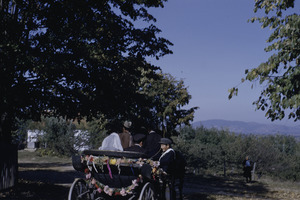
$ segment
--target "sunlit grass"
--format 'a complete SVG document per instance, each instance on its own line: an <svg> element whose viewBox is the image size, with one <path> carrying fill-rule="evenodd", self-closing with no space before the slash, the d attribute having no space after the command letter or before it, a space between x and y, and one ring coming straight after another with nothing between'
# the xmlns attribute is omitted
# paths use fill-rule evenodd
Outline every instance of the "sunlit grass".
<svg viewBox="0 0 300 200"><path fill-rule="evenodd" d="M40 156L38 152L36 151L35 151L22 150L18 151L18 162L21 163L28 163L32 162L37 163L71 163L71 158L67 157L48 156Z"/></svg>

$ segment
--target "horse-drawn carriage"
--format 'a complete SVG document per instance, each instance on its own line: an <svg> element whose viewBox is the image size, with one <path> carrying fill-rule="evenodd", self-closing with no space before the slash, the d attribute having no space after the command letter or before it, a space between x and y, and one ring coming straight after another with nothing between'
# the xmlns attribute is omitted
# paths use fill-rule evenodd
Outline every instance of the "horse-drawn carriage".
<svg viewBox="0 0 300 200"><path fill-rule="evenodd" d="M135 152L91 150L86 150L79 156L73 156L72 159L73 167L78 171L84 172L86 177L85 179L75 179L69 191L69 200L86 199L96 200L113 199L148 200L154 200L158 199L162 200L166 200L170 199L171 193L171 181L158 167L158 162L149 159L143 154Z"/></svg>

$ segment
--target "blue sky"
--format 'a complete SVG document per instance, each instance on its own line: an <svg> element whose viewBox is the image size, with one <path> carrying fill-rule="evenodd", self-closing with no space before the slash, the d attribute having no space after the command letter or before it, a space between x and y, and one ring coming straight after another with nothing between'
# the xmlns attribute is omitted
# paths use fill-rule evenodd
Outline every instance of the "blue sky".
<svg viewBox="0 0 300 200"><path fill-rule="evenodd" d="M258 22L248 24L247 20L256 15L253 11L254 5L254 0L169 0L163 8L149 10L157 19L155 25L162 30L161 36L165 37L175 45L171 47L174 53L166 56L157 61L152 60L151 63L161 67L164 73L169 73L178 79L183 79L192 97L189 106L197 106L200 108L196 111L194 121L198 121L212 119L236 120L250 122L273 123L292 126L300 124L291 120L285 119L280 121L272 122L264 116L266 114L261 111L255 111L255 106L252 104L258 97L262 88L258 83L254 83L245 82L239 86L239 95L228 101L228 89L238 85L244 76L245 69L250 69L256 67L271 55L263 51L267 45L266 41L270 33L269 29L261 29ZM296 6L295 10L300 10L299 2L296 2ZM253 84L253 89L251 89L251 84Z"/></svg>

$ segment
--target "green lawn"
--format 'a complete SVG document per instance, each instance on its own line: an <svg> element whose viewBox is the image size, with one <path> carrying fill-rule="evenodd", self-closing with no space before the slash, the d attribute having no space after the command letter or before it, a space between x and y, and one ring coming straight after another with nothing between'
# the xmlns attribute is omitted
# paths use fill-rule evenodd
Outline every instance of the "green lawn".
<svg viewBox="0 0 300 200"><path fill-rule="evenodd" d="M67 157L48 156L39 156L39 155L36 151L20 150L18 152L18 162L21 163L60 163L71 164L71 158Z"/></svg>

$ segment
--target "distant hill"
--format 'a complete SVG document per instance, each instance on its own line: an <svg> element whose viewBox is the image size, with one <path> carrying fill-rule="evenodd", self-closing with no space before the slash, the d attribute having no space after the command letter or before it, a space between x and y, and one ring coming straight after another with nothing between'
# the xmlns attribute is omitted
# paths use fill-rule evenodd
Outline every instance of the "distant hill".
<svg viewBox="0 0 300 200"><path fill-rule="evenodd" d="M264 135L273 134L292 135L298 137L300 137L300 125L292 127L282 125L278 125L264 124L252 122L234 121L223 120L219 120L215 119L217 120L209 120L194 122L191 127L197 128L202 126L206 128L215 128L219 130L228 130L232 132L246 134L259 134Z"/></svg>

